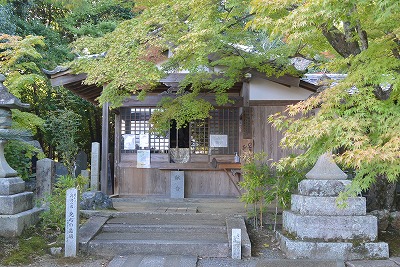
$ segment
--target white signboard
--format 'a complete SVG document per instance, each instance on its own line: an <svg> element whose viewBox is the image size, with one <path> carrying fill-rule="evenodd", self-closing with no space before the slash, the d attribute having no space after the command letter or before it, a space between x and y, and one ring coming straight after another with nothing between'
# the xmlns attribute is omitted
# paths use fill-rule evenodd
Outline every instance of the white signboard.
<svg viewBox="0 0 400 267"><path fill-rule="evenodd" d="M140 147L143 148L145 148L149 147L149 134L140 134L139 139L140 143Z"/></svg>
<svg viewBox="0 0 400 267"><path fill-rule="evenodd" d="M210 147L227 147L228 145L228 135L210 135Z"/></svg>
<svg viewBox="0 0 400 267"><path fill-rule="evenodd" d="M125 134L123 135L124 141L124 150L132 150L136 149L135 139L135 135L133 134Z"/></svg>
<svg viewBox="0 0 400 267"><path fill-rule="evenodd" d="M137 153L137 168L150 168L150 150L138 150Z"/></svg>

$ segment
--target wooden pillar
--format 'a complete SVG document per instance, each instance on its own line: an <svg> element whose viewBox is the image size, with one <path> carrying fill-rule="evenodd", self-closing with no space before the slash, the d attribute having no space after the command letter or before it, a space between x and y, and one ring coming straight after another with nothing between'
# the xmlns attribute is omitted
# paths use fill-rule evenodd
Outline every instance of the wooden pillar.
<svg viewBox="0 0 400 267"><path fill-rule="evenodd" d="M103 104L102 111L102 137L101 158L101 176L100 180L101 184L101 191L106 194L109 192L107 192L108 170L108 162L109 140L109 103L107 102Z"/></svg>
<svg viewBox="0 0 400 267"><path fill-rule="evenodd" d="M242 92L241 92L243 99L243 106L245 107L249 107L250 105L250 86L249 81L244 81L242 87Z"/></svg>
<svg viewBox="0 0 400 267"><path fill-rule="evenodd" d="M121 153L121 117L120 113L116 113L118 114L115 114L115 130L114 128L115 134L114 157L114 191L113 193L118 195L119 193L119 176L120 178L119 171L119 165Z"/></svg>

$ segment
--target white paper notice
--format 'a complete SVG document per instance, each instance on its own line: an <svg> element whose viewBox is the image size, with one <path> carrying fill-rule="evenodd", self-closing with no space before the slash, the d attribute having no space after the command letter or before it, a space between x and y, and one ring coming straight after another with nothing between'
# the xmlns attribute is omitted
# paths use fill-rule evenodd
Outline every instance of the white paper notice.
<svg viewBox="0 0 400 267"><path fill-rule="evenodd" d="M137 153L137 168L150 168L150 150L138 150Z"/></svg>
<svg viewBox="0 0 400 267"><path fill-rule="evenodd" d="M123 135L124 141L124 150L132 150L136 149L135 139L135 135L133 134L125 134Z"/></svg>
<svg viewBox="0 0 400 267"><path fill-rule="evenodd" d="M149 146L149 134L140 134L140 140L139 138L140 143L140 147L143 148L148 148Z"/></svg>

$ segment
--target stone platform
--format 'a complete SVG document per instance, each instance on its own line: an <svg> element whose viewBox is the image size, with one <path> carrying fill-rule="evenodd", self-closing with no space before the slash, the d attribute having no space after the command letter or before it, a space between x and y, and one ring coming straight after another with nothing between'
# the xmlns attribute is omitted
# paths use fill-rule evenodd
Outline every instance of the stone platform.
<svg viewBox="0 0 400 267"><path fill-rule="evenodd" d="M33 202L33 192L25 192L25 183L20 177L13 177L11 178L0 178L0 236L8 237L12 237L21 235L23 229L30 225L34 224L39 221L39 215L42 209L34 207Z"/></svg>
<svg viewBox="0 0 400 267"><path fill-rule="evenodd" d="M309 259L330 259L343 260L374 259L384 259L388 258L388 244L383 242L331 242L299 240L289 238L278 232L277 236L280 241L281 250L284 251L287 258L292 259L308 258Z"/></svg>

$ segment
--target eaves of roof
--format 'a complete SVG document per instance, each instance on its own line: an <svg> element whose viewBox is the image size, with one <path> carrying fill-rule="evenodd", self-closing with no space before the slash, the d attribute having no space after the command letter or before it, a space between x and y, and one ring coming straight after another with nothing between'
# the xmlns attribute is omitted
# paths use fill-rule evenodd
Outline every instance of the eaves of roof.
<svg viewBox="0 0 400 267"><path fill-rule="evenodd" d="M95 85L88 85L83 83L87 76L85 73L75 74L68 68L61 67L57 67L53 70L42 70L50 79L52 86L63 86L75 94L95 105L99 105L97 98L102 94L102 87ZM318 86L303 80L299 77L295 77L290 75L285 75L278 77L269 77L262 73L255 71L249 71L250 76L260 77L286 86L291 86L300 87L311 91L316 92ZM187 74L185 73L172 73L160 80L159 86L153 90L161 92L171 88L177 88L178 84L184 79ZM231 90L231 92L240 92L242 84L242 82L238 82ZM250 78L248 77L244 79Z"/></svg>

